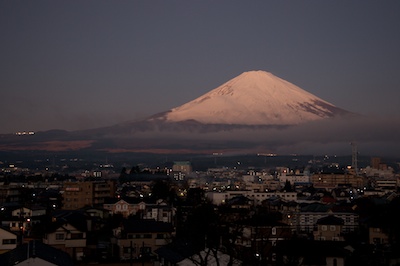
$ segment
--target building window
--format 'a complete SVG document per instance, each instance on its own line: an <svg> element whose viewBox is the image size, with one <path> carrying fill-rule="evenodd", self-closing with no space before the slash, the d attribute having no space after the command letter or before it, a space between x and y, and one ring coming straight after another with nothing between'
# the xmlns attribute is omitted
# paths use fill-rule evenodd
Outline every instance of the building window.
<svg viewBox="0 0 400 266"><path fill-rule="evenodd" d="M327 231L327 226L326 225L322 225L322 231Z"/></svg>
<svg viewBox="0 0 400 266"><path fill-rule="evenodd" d="M71 239L83 239L83 233L71 233Z"/></svg>
<svg viewBox="0 0 400 266"><path fill-rule="evenodd" d="M150 248L152 247L140 247L140 253L143 254L150 254L152 249Z"/></svg>
<svg viewBox="0 0 400 266"><path fill-rule="evenodd" d="M376 244L380 244L384 241L381 241L381 238L373 238L373 243Z"/></svg>
<svg viewBox="0 0 400 266"><path fill-rule="evenodd" d="M127 254L131 253L131 247L123 247L123 253L126 254ZM136 251L134 247L132 247L132 253L135 253L135 251Z"/></svg>
<svg viewBox="0 0 400 266"><path fill-rule="evenodd" d="M55 238L56 236L56 240L64 240L65 236L64 233L56 233Z"/></svg>
<svg viewBox="0 0 400 266"><path fill-rule="evenodd" d="M2 242L3 245L14 244L16 244L16 239L3 239Z"/></svg>
<svg viewBox="0 0 400 266"><path fill-rule="evenodd" d="M336 226L332 225L330 227L330 231L336 231Z"/></svg>
<svg viewBox="0 0 400 266"><path fill-rule="evenodd" d="M275 227L274 226L271 230L272 235L276 235L276 231L277 231Z"/></svg>

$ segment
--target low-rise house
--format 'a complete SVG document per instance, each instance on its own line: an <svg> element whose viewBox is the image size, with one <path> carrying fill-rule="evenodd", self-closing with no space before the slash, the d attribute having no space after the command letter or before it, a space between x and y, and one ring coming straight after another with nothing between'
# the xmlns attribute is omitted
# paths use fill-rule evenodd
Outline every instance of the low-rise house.
<svg viewBox="0 0 400 266"><path fill-rule="evenodd" d="M122 214L123 217L127 218L128 216L135 215L140 211L144 211L146 206L146 204L142 199L138 198L122 198L124 199L108 198L110 199L106 199L104 205L103 203L103 208L107 210L109 210L110 214Z"/></svg>
<svg viewBox="0 0 400 266"><path fill-rule="evenodd" d="M58 249L62 250L70 255L73 259L77 260L81 260L84 255L84 250L86 247L86 242L88 227L87 217L84 214L77 211L73 211L60 214L55 217L53 215L53 221L47 228L47 230L43 238L43 243L47 244Z"/></svg>
<svg viewBox="0 0 400 266"><path fill-rule="evenodd" d="M332 195L336 200L337 201L343 201L348 202L352 201L354 196L352 194L351 190L350 190L343 188L336 188L332 190Z"/></svg>
<svg viewBox="0 0 400 266"><path fill-rule="evenodd" d="M13 249L16 248L17 244L17 238L18 238L17 234L16 234L12 232L7 229L0 227L0 254L1 254L8 251Z"/></svg>
<svg viewBox="0 0 400 266"><path fill-rule="evenodd" d="M237 196L227 201L225 204L231 208L236 209L250 209L254 204L254 200L248 198L244 196Z"/></svg>
<svg viewBox="0 0 400 266"><path fill-rule="evenodd" d="M18 217L29 218L30 218L47 214L46 213L46 208L39 206L36 205L29 208L28 207L24 207L18 208L12 211L12 216Z"/></svg>
<svg viewBox="0 0 400 266"><path fill-rule="evenodd" d="M389 244L389 236L381 227L377 226L372 226L368 228L369 238L369 244L382 245Z"/></svg>
<svg viewBox="0 0 400 266"><path fill-rule="evenodd" d="M292 236L292 231L289 225L277 221L277 219L271 215L257 215L239 223L242 227L241 234L237 238L235 242L237 248L241 254L258 254L262 260L263 263L272 263L275 255L275 247L278 242L290 239ZM248 261L249 257L242 257L241 260Z"/></svg>
<svg viewBox="0 0 400 266"><path fill-rule="evenodd" d="M81 209L79 209L89 215L91 217L95 217L101 219L107 219L109 216L109 211L105 209L101 208L91 207L86 207Z"/></svg>
<svg viewBox="0 0 400 266"><path fill-rule="evenodd" d="M11 217L10 217L2 219L1 224L1 226L5 227L14 232L25 232L29 231L31 226L31 222L30 218L22 218L13 216Z"/></svg>
<svg viewBox="0 0 400 266"><path fill-rule="evenodd" d="M376 245L386 245L390 244L390 240L389 231L387 227L385 231L384 225L387 221L382 220L381 217L377 216L375 217L371 217L368 219L366 219L366 227L368 230L368 239L369 244Z"/></svg>
<svg viewBox="0 0 400 266"><path fill-rule="evenodd" d="M344 241L344 239L342 233L342 228L344 224L344 223L343 219L336 217L333 215L329 215L327 216L319 219L316 223L316 227L314 231L314 239L317 240L338 241Z"/></svg>
<svg viewBox="0 0 400 266"><path fill-rule="evenodd" d="M142 258L149 258L154 256L154 251L170 242L175 232L173 226L169 223L161 222L152 220L132 219L127 219L123 221L122 225L114 229L114 243L119 247L119 259L124 260Z"/></svg>
<svg viewBox="0 0 400 266"><path fill-rule="evenodd" d="M301 232L312 233L315 227L318 220L328 215L332 214L344 220L344 224L342 229L343 233L352 232L359 228L359 216L357 213L348 211L335 211L334 205L327 205L319 203L314 203L303 206L299 212L295 214L296 218L296 230L299 234Z"/></svg>
<svg viewBox="0 0 400 266"><path fill-rule="evenodd" d="M148 204L146 205L142 215L143 220L144 219L152 219L156 221L164 222L168 223L175 224L175 217L176 209L165 202L163 201L159 201L155 204Z"/></svg>

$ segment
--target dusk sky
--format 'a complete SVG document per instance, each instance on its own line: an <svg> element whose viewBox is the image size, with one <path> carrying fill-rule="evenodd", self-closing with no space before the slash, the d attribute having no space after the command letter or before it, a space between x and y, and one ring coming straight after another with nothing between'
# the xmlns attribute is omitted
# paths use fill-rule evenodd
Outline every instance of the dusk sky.
<svg viewBox="0 0 400 266"><path fill-rule="evenodd" d="M0 1L0 96L0 133L12 133L18 131L59 129L74 130L100 127L143 118L183 104L215 88L245 71L254 70L268 71L337 106L356 113L393 118L394 123L399 123L400 107L400 1L155 1Z"/></svg>

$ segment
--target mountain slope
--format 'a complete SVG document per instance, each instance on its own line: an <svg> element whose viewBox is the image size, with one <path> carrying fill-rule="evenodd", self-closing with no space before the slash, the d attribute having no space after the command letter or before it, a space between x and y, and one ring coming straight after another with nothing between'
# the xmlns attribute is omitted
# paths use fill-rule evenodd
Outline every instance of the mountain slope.
<svg viewBox="0 0 400 266"><path fill-rule="evenodd" d="M213 90L194 100L159 115L154 116L149 120L154 121L161 120L165 122L178 122L194 120L202 124L253 125L293 125L302 123L336 116L349 113L309 93L295 85L271 74L264 71L249 71L241 74Z"/></svg>

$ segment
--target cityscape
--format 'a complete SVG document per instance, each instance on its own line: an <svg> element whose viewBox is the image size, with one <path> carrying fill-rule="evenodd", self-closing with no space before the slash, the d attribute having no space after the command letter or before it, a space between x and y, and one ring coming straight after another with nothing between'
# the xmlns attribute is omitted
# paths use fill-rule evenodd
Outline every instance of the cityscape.
<svg viewBox="0 0 400 266"><path fill-rule="evenodd" d="M396 159L364 156L359 156L354 145L349 148L349 157L263 154L227 156L219 153L208 155L138 155L130 158L135 164L124 162L119 156L97 161L90 160L93 156L78 158L39 155L25 157L24 161L1 161L0 219L1 223L0 259L1 265L13 265L20 262L31 263L45 262L54 265L89 265L94 263L108 265L369 265L396 265L399 261L399 236L398 225L400 164Z"/></svg>

